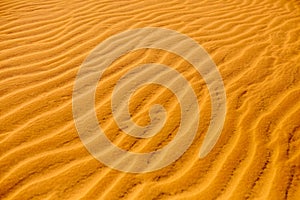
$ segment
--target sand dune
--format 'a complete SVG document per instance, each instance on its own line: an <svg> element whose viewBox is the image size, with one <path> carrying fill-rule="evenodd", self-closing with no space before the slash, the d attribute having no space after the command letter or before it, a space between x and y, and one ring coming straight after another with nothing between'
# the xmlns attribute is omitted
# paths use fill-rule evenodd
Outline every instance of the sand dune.
<svg viewBox="0 0 300 200"><path fill-rule="evenodd" d="M0 199L197 199L299 199L300 193L300 40L300 4L298 0L255 1L245 0L223 1L154 1L100 1L92 0L84 1L72 0L67 2L59 1L27 1L23 0L11 1L0 1L0 171ZM227 99L227 107L226 118L220 138L212 150L206 157L199 159L199 150L207 133L211 116L211 100L204 80L188 61L173 53L157 49L142 49L131 52L117 59L104 73L97 86L95 101L99 124L109 139L120 148L134 152L151 152L162 148L170 143L176 136L180 123L180 108L176 96L168 89L157 84L151 84L137 90L130 98L129 109L132 119L138 126L147 126L151 120L148 114L151 105L160 104L166 109L166 122L158 134L150 138L137 139L124 133L114 119L111 107L111 97L114 88L119 79L139 65L150 63L160 63L178 71L191 85L197 97L200 110L199 126L195 137L190 147L177 161L162 169L152 172L139 174L127 173L112 169L95 159L86 149L78 136L72 113L72 94L77 73L81 65L92 50L100 43L111 36L132 29L145 27L159 27L175 30L190 37L203 46L215 62L224 82Z"/></svg>

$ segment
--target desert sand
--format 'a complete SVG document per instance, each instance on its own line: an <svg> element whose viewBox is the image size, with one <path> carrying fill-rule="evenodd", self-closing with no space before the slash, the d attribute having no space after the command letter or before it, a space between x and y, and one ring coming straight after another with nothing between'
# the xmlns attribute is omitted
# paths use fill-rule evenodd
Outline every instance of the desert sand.
<svg viewBox="0 0 300 200"><path fill-rule="evenodd" d="M296 0L285 0L181 1L177 0L167 1L111 1L93 0L81 1L75 0L65 1L2 0L0 4L0 199L131 199L180 199L185 200L238 199L284 199L299 200L300 194L300 2ZM147 27L157 27L170 29L189 36L203 47L214 61L222 77L226 93L226 118L221 134L212 150L204 158L199 158L199 150L208 131L212 112L211 108L212 102L205 81L189 62L176 54L159 49L139 49L118 58L109 66L98 83L95 95L96 115L100 126L112 143L125 150L138 153L155 151L166 146L176 137L181 121L181 109L175 94L170 90L158 84L149 84L136 90L130 97L128 110L133 122L142 127L150 124L149 109L156 104L162 105L166 111L165 123L155 136L140 139L127 134L116 123L111 103L114 88L120 79L139 65L151 63L159 63L176 70L190 83L196 95L200 112L198 129L191 145L177 161L157 171L145 173L128 173L113 169L100 162L90 154L79 137L73 117L72 100L75 80L82 63L97 45L113 35L132 29Z"/></svg>

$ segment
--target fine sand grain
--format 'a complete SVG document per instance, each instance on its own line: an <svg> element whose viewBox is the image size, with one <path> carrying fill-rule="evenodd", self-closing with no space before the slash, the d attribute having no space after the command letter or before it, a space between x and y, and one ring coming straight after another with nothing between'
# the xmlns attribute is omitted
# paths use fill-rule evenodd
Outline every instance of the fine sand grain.
<svg viewBox="0 0 300 200"><path fill-rule="evenodd" d="M113 1L91 0L49 1L27 0L1 0L0 5L0 199L88 199L134 199L138 200L167 199L197 200L226 199L270 199L279 200L284 199L299 200L300 194L300 2L296 0L271 0L253 1L249 0L163 1L151 0ZM119 79L139 65L150 63L158 63L175 69L190 83L197 98L200 111L198 131L189 149L175 162L164 168L153 172L137 174L121 172L108 167L94 158L84 146L77 133L72 112L72 95L75 79L81 65L95 47L109 37L127 30L145 27L158 27L171 29L188 36L204 47L216 64L223 79L226 92L226 119L219 139L210 153L204 158L199 159L199 150L207 133L212 112L209 92L204 80L191 64L176 54L158 49L140 49L121 56L106 69L98 83L95 98L96 112L100 126L111 141L122 149L140 153L155 151L167 145L175 138L181 122L181 109L176 96L172 91L158 84L150 84L135 91L130 98L129 113L135 123L140 126L147 126L150 121L148 113L152 105L159 104L166 109L165 123L155 136L139 139L124 133L113 118L111 99L114 88Z"/></svg>

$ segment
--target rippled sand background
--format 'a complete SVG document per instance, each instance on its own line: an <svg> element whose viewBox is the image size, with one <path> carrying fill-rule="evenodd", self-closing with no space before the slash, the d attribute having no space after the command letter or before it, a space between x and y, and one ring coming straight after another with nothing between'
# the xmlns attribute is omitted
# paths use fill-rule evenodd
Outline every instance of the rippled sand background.
<svg viewBox="0 0 300 200"><path fill-rule="evenodd" d="M95 0L75 1L1 0L0 5L0 199L164 199L299 199L300 193L300 2L296 0L269 0L257 1L243 0L225 1L221 0L193 1L99 1ZM183 156L176 162L161 170L144 174L131 174L110 169L92 157L84 147L77 134L72 115L72 92L75 78L81 64L94 47L108 37L129 29L148 27L169 28L188 35L204 47L213 58L223 78L227 95L227 114L224 128L220 139L211 153L203 159L198 159L198 152L208 127L211 103L205 83L189 63L178 56L161 50L145 49L126 54L111 65L99 83L96 95L97 114L100 126L105 130L108 137L121 148L137 152L149 152L160 148L167 144L175 136L180 120L180 108L174 95L169 90L157 85L150 85L139 90L133 95L129 107L134 121L140 125L147 125L149 119L147 114L151 105L158 103L164 105L168 113L167 123L163 130L151 139L137 139L126 135L114 124L110 107L111 92L118 79L129 70L142 63L162 63L178 70L192 84L198 98L201 111L199 130L193 144Z"/></svg>

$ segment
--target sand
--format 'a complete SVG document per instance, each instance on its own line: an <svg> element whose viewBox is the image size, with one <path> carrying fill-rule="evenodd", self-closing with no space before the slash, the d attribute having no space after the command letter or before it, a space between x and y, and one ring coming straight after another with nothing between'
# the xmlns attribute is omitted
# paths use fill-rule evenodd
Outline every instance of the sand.
<svg viewBox="0 0 300 200"><path fill-rule="evenodd" d="M76 1L48 1L2 0L0 6L0 199L182 199L208 200L213 199L286 199L297 200L300 196L300 22L300 2L296 0L256 1L245 0L223 1L104 1L100 0ZM96 114L101 128L113 143L124 150L140 153L146 153L160 149L167 145L175 138L180 126L181 111L175 94L170 90L157 84L150 84L134 92L130 98L129 109L132 119L138 126L148 126L150 119L148 112L152 105L160 103L166 110L166 122L161 130L153 137L139 139L125 134L114 120L111 101L113 90L119 79L138 65L150 63L160 63L178 71L191 85L196 95L200 112L198 129L192 144L176 162L156 171L145 173L127 173L110 168L93 157L80 140L73 117L72 98L76 76L83 62L95 47L109 37L127 30L146 27L157 27L171 29L188 36L205 48L215 63L223 80L226 93L226 119L220 136L213 148L204 158L199 159L199 151L209 128L212 102L205 81L189 62L173 53L157 49L142 49L131 52L119 58L109 66L98 83L95 95Z"/></svg>

